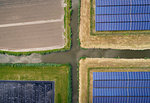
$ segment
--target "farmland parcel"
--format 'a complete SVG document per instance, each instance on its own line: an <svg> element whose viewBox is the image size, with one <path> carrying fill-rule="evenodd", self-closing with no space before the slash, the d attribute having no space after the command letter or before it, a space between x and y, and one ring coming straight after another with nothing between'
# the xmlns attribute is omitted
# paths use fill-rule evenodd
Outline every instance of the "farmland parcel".
<svg viewBox="0 0 150 103"><path fill-rule="evenodd" d="M55 49L56 52L57 50L56 49L60 49L64 48L65 49L69 49L71 44L70 43L70 36L71 30L69 25L70 23L70 12L71 4L70 0L20 0L6 0L4 1L0 1L0 16L1 14L0 21L0 50L5 51L19 52L38 51L43 51ZM52 51L48 51L46 52L50 52Z"/></svg>
<svg viewBox="0 0 150 103"><path fill-rule="evenodd" d="M79 63L79 103L92 103L93 97L93 72L138 72L150 72L150 60L140 59L109 59L91 58L84 58L86 59L81 59Z"/></svg>
<svg viewBox="0 0 150 103"><path fill-rule="evenodd" d="M55 83L55 103L71 103L71 69L70 65L66 64L63 65L59 64L0 64L0 80L11 80L16 81L14 80L21 81L54 81Z"/></svg>
<svg viewBox="0 0 150 103"><path fill-rule="evenodd" d="M82 48L104 48L121 49L127 49L138 50L149 49L150 47L150 35L149 37L150 32L148 30L146 31L109 31L103 31L105 32L100 31L96 32L95 29L95 0L79 0L81 1L80 10L80 18L79 35L80 43Z"/></svg>

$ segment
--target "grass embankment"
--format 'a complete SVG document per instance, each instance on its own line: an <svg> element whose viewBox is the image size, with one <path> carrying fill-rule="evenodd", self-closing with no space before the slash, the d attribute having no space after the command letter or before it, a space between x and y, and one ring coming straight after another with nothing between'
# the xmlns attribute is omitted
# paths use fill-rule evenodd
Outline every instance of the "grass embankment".
<svg viewBox="0 0 150 103"><path fill-rule="evenodd" d="M107 48L116 49L125 49L136 50L140 50L149 49L150 47L150 31L123 31L103 32L96 32L95 29L95 0L81 0L80 13L79 11L80 15L79 20L80 18L79 34L80 44L81 48L96 48L109 49Z"/></svg>
<svg viewBox="0 0 150 103"><path fill-rule="evenodd" d="M67 4L65 8L64 6L64 25L65 33L64 31L65 40L65 44L64 48L60 49L47 50L43 51L36 51L22 52L5 51L0 50L0 54L6 54L18 56L25 55L31 55L33 53L38 53L44 55L44 54L48 54L54 52L63 52L71 49L71 44L72 46L71 42L71 38L72 34L70 23L71 23L72 7L72 0L64 0L64 3Z"/></svg>
<svg viewBox="0 0 150 103"><path fill-rule="evenodd" d="M0 80L17 80L34 81L55 81L55 103L71 103L72 89L71 88L71 66L68 64L0 64Z"/></svg>
<svg viewBox="0 0 150 103"><path fill-rule="evenodd" d="M93 72L131 72L142 71L146 71L150 72L150 59L108 59L92 58L84 58L79 61L79 103L92 103L92 89L93 85L92 76Z"/></svg>

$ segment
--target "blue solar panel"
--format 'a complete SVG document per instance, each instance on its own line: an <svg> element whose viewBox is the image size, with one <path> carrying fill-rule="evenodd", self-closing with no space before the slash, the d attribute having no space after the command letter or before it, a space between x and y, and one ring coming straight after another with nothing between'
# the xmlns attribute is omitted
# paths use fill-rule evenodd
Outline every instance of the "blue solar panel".
<svg viewBox="0 0 150 103"><path fill-rule="evenodd" d="M107 87L111 88L118 87L116 88L121 87L129 87L129 88L133 87L131 88L136 87L150 87L150 82L146 80L142 81L143 80L139 81L133 81L135 80L131 81L93 81L93 87L96 88L107 88L105 87L109 88Z"/></svg>
<svg viewBox="0 0 150 103"><path fill-rule="evenodd" d="M115 5L132 5L130 4L135 5L140 5L138 4L142 5L146 4L150 4L150 1L148 0L114 0L116 1L112 0L96 0L97 4L96 2L96 6L102 6Z"/></svg>
<svg viewBox="0 0 150 103"><path fill-rule="evenodd" d="M150 72L128 72L128 75L129 79L150 79Z"/></svg>
<svg viewBox="0 0 150 103"><path fill-rule="evenodd" d="M93 91L93 96L150 96L150 88L94 88Z"/></svg>
<svg viewBox="0 0 150 103"><path fill-rule="evenodd" d="M124 79L128 79L127 74L127 72L93 72L93 80L113 80L111 79L117 80Z"/></svg>
<svg viewBox="0 0 150 103"><path fill-rule="evenodd" d="M96 23L96 31L116 31L121 30L119 31L124 30L150 30L150 22L126 22L124 23Z"/></svg>
<svg viewBox="0 0 150 103"><path fill-rule="evenodd" d="M143 79L141 80L145 79L148 80L146 79L150 79L150 72L93 72L93 80L119 80L128 79L126 80L131 79Z"/></svg>
<svg viewBox="0 0 150 103"><path fill-rule="evenodd" d="M135 30L150 30L150 0L114 0L116 1L110 0L96 0L96 4L95 15L96 13L95 20L95 27L96 31L118 31Z"/></svg>
<svg viewBox="0 0 150 103"><path fill-rule="evenodd" d="M150 103L150 72L93 72L93 103Z"/></svg>
<svg viewBox="0 0 150 103"><path fill-rule="evenodd" d="M150 14L138 14L136 15L96 15L96 22L115 22L130 21L150 21Z"/></svg>
<svg viewBox="0 0 150 103"><path fill-rule="evenodd" d="M150 13L150 6L112 6L108 7L96 7L96 14L102 14L100 15L108 14L106 15L111 14L126 14L141 13Z"/></svg>
<svg viewBox="0 0 150 103"><path fill-rule="evenodd" d="M94 97L93 99L93 103L150 103L150 97Z"/></svg>

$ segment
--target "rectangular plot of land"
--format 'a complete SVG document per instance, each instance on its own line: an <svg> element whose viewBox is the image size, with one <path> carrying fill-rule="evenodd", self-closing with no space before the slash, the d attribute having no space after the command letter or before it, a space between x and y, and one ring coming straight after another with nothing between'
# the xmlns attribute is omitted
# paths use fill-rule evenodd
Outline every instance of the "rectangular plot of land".
<svg viewBox="0 0 150 103"><path fill-rule="evenodd" d="M64 0L0 0L0 49L2 50L23 52L30 51L50 50L63 48L65 44L64 34L65 30L64 25Z"/></svg>
<svg viewBox="0 0 150 103"><path fill-rule="evenodd" d="M131 102L138 103L149 103L150 91L150 72L93 72L93 103L129 103L133 103Z"/></svg>
<svg viewBox="0 0 150 103"><path fill-rule="evenodd" d="M62 47L65 43L63 39L63 27L59 26L64 24L61 22L53 22L55 23L38 24L34 25L18 26L11 27L5 28L0 28L0 48L6 48L4 47L15 49L23 49L34 48L39 47L37 48L49 47L58 46Z"/></svg>
<svg viewBox="0 0 150 103"><path fill-rule="evenodd" d="M125 31L142 30L150 30L150 1L146 0L119 0L111 2L113 1L111 0L96 0L95 19L95 30L98 31Z"/></svg>
<svg viewBox="0 0 150 103"><path fill-rule="evenodd" d="M63 0L2 0L4 1L0 1L0 24L7 24L12 23L25 22L36 21L45 20L58 19L62 18L64 13L63 4L62 5Z"/></svg>
<svg viewBox="0 0 150 103"><path fill-rule="evenodd" d="M0 81L0 99L1 103L54 103L54 82L46 81Z"/></svg>

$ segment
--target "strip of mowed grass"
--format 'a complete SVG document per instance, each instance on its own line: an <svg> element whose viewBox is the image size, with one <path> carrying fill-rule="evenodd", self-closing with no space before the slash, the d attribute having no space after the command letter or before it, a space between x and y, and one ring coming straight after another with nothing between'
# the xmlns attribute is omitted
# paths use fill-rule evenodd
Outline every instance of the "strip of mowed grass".
<svg viewBox="0 0 150 103"><path fill-rule="evenodd" d="M71 66L68 64L0 64L0 80L10 80L33 81L55 81L55 103L71 103L71 91L72 93L71 84Z"/></svg>

